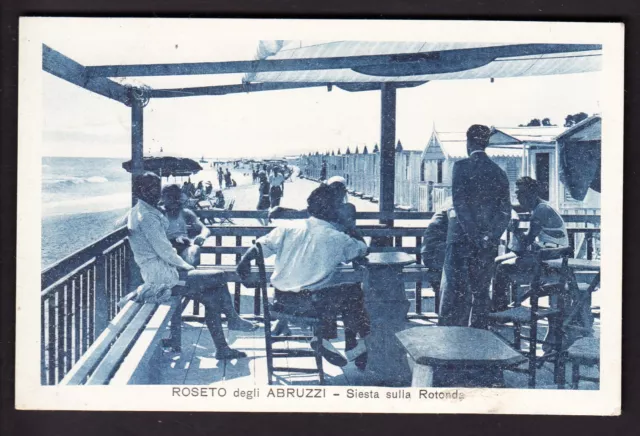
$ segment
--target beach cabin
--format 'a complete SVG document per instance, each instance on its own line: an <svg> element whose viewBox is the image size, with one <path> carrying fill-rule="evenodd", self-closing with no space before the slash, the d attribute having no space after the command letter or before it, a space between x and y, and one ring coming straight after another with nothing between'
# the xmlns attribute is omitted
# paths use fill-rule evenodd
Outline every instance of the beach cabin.
<svg viewBox="0 0 640 436"><path fill-rule="evenodd" d="M453 166L456 161L467 158L466 137L466 132L438 132L435 128L421 156L420 176L419 183L428 185L427 191L429 195L426 199L427 211L438 211L446 200L451 194L451 182ZM512 197L512 202L516 202L515 193L515 182L522 172L523 162L523 151L522 142L516 138L500 130L495 130L490 139L490 144L486 151L488 156L502 168L507 174L509 181Z"/></svg>
<svg viewBox="0 0 640 436"><path fill-rule="evenodd" d="M489 157L505 171L509 180L513 203L518 203L515 194L515 182L519 177L528 176L539 181L542 189L541 196L562 212L579 210L583 213L598 214L600 209L599 193L591 189L581 201L572 197L570 191L562 181L561 168L558 157L559 140L569 144L570 147L600 147L599 117L590 117L591 122L586 120L570 129L560 126L518 127L497 127L490 140L490 144L486 151ZM419 183L425 183L429 186L427 190L431 194L427 201L427 211L435 211L445 198L450 196L451 176L453 165L456 161L467 157L466 144L466 134L462 132L438 132L435 128L422 155Z"/></svg>

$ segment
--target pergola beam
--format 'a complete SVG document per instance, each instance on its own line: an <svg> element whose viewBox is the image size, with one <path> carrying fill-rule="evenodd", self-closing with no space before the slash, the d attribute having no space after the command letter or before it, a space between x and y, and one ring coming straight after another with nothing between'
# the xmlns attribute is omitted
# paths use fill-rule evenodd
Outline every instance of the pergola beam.
<svg viewBox="0 0 640 436"><path fill-rule="evenodd" d="M43 70L71 83L98 94L122 103L128 104L128 96L126 87L103 77L90 77L87 73L86 67L43 44Z"/></svg>
<svg viewBox="0 0 640 436"><path fill-rule="evenodd" d="M461 49L438 52L406 53L382 55L369 55L313 58L279 59L244 61L148 64L90 66L86 67L89 77L129 77L228 74L296 71L348 69L355 69L365 67L381 67L406 63L416 65L428 63L438 63L442 54L462 60L479 55L488 62L499 57L506 57L600 50L602 45L588 44L516 44L481 48ZM465 69L463 61L460 68Z"/></svg>
<svg viewBox="0 0 640 436"><path fill-rule="evenodd" d="M224 85L184 88L153 89L148 92L150 98L171 98L201 96L228 95L228 94L247 93L278 90L285 90L335 86L349 92L353 92L377 90L381 89L382 84L378 82L362 84L363 83L345 83L341 82L335 83L311 82L273 82L269 83L248 83L232 85ZM415 87L423 84L427 82L394 82L394 88L400 88Z"/></svg>
<svg viewBox="0 0 640 436"><path fill-rule="evenodd" d="M174 98L181 97L204 96L226 95L231 94L278 90L318 87L323 87L328 85L323 83L301 83L264 83L248 84L226 85L185 88L167 89L154 89L149 91L150 98Z"/></svg>

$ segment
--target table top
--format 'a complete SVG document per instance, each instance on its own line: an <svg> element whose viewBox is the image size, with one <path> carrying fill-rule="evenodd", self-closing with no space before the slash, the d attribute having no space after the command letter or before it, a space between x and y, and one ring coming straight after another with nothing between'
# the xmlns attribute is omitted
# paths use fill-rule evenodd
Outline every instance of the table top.
<svg viewBox="0 0 640 436"><path fill-rule="evenodd" d="M510 366L519 364L528 360L493 333L487 330L464 327L425 326L412 328L396 333L396 335L414 361L419 364L434 366L472 366L477 367Z"/></svg>
<svg viewBox="0 0 640 436"><path fill-rule="evenodd" d="M403 266L412 264L416 262L415 256L412 256L407 253L401 252L383 252L381 253L370 253L367 257L369 265L378 266L380 265Z"/></svg>

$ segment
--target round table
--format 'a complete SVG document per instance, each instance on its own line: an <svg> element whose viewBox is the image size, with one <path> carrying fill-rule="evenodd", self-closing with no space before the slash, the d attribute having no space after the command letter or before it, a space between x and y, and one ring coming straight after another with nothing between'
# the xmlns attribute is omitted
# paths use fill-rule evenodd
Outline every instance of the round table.
<svg viewBox="0 0 640 436"><path fill-rule="evenodd" d="M363 285L366 308L371 321L371 332L367 343L368 355L366 376L370 384L389 386L410 386L411 372L406 355L406 351L395 335L399 331L405 329L407 325L407 315L410 305L406 296L404 279L402 273L403 267L417 262L415 257L403 252L387 252L385 253L372 253L367 256L368 263L364 265L367 270Z"/></svg>

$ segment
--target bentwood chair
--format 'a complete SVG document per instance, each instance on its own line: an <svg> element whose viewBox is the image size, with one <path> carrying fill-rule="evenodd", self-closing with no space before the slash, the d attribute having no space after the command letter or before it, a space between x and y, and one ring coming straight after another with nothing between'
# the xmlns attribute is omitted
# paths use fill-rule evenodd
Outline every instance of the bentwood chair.
<svg viewBox="0 0 640 436"><path fill-rule="evenodd" d="M258 253L256 261L259 273L259 285L261 292L263 304L264 320L265 344L269 385L273 384L274 373L279 372L310 374L318 374L321 386L325 381L322 360L321 349L319 345L315 350L310 347L306 349L293 349L278 347L274 347L274 344L292 342L304 342L310 344L313 340L320 344L322 339L317 335L320 319L309 313L300 314L295 308L287 307L279 303L273 304L269 303L267 292L267 278L262 247L260 243L255 243ZM272 323L273 319L289 322L293 324L311 326L313 335L298 335L286 334L279 337L272 334ZM307 357L315 357L316 368L287 367L274 365L274 359L304 358Z"/></svg>
<svg viewBox="0 0 640 436"><path fill-rule="evenodd" d="M544 248L535 253L530 282L525 293L520 297L516 291L515 301L507 309L489 314L489 319L496 325L512 324L514 331L514 347L530 359L527 371L529 378L528 384L531 389L536 387L536 369L547 361L554 361L554 374L556 382L559 386L564 386L564 371L562 355L564 334L563 321L564 308L567 287L573 281L573 276L568 266L568 259L574 254L570 247L552 248ZM560 268L557 272L557 277L543 284L542 277L546 261L552 259L562 259ZM549 331L555 331L555 337L547 340L538 340L538 322L542 320L548 320ZM539 300L544 297L556 300L555 307L540 307ZM548 345L550 350L542 356L538 356L537 351L538 344ZM530 330L528 336L522 336L522 326L528 326ZM529 345L528 350L522 350L522 342L523 338ZM528 298L529 306L522 305Z"/></svg>

